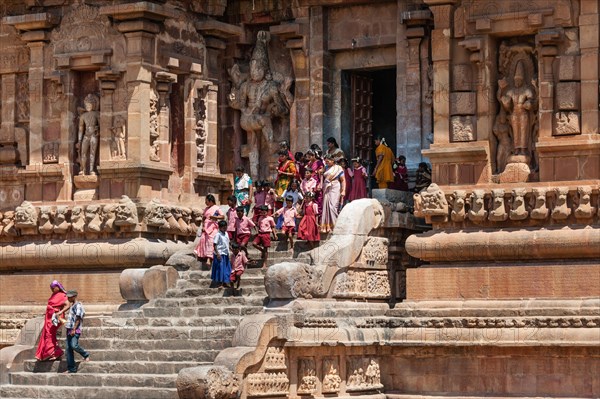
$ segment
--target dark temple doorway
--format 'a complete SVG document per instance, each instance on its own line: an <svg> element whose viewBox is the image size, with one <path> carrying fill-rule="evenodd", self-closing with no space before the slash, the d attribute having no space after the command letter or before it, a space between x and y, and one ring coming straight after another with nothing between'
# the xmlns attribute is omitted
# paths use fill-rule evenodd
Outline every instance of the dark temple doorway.
<svg viewBox="0 0 600 399"><path fill-rule="evenodd" d="M368 164L371 171L374 166L375 155L374 148L374 138L378 136L384 137L387 143L394 153L396 152L396 68L364 71L360 70L342 71L342 97L341 101L342 109L342 132L349 132L342 135L342 148L349 158L359 156Z"/></svg>

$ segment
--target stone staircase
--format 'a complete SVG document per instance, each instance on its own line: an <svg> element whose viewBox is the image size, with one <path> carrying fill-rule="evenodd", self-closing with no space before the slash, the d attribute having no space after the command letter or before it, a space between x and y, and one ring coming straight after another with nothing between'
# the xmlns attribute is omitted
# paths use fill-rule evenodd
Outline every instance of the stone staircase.
<svg viewBox="0 0 600 399"><path fill-rule="evenodd" d="M229 347L236 328L244 316L262 312L266 301L263 272L259 269L248 269L242 278L241 296L232 296L230 290L210 288L210 271L190 271L180 272L180 278L175 288L168 290L163 298L154 299L139 309L115 312L111 317L86 318L84 332L80 342L91 354L91 362L80 362L77 374L61 374L66 368L66 360L51 362L26 361L22 371L10 373L10 384L0 386L0 398L104 398L108 399L123 398L157 399L178 397L175 383L179 370L212 362L221 349ZM288 253L271 257L281 260ZM75 354L77 361L81 361L81 356Z"/></svg>

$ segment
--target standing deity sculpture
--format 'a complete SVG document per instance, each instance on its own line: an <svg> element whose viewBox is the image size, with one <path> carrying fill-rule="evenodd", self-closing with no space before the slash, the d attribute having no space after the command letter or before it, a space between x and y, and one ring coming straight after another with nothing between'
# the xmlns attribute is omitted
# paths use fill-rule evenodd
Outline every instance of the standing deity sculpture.
<svg viewBox="0 0 600 399"><path fill-rule="evenodd" d="M257 42L252 54L249 67L250 71L248 77L243 76L238 65L234 65L229 71L232 82L232 89L228 98L230 106L241 111L240 125L248 134L250 169L253 178L262 177L259 170L260 155L269 152L269 148L261 149L261 136L267 145L274 141L272 118L281 117L287 114L293 101L293 96L290 92L292 77L286 77L280 81L276 81L270 71L267 49L267 44L269 40L269 34L265 31L260 31L257 36Z"/></svg>
<svg viewBox="0 0 600 399"><path fill-rule="evenodd" d="M91 93L84 98L84 109L81 113L79 118L78 139L76 147L79 153L80 168L79 175L95 175L95 164L98 145L99 130L100 128L99 124L100 114L98 110L99 98Z"/></svg>
<svg viewBox="0 0 600 399"><path fill-rule="evenodd" d="M112 159L126 159L126 151L125 147L126 133L126 123L125 119L121 116L116 116L114 119L113 126L111 129L112 133L111 142L111 155Z"/></svg>
<svg viewBox="0 0 600 399"><path fill-rule="evenodd" d="M497 173L503 173L509 164L520 164L534 167L533 156L537 132L537 117L538 99L537 82L535 76L535 64L533 58L533 47L526 44L517 44L509 46L506 42L501 44L499 54L499 70L501 78L498 82L498 88L496 96L500 108L493 127L493 132L497 140L495 157Z"/></svg>

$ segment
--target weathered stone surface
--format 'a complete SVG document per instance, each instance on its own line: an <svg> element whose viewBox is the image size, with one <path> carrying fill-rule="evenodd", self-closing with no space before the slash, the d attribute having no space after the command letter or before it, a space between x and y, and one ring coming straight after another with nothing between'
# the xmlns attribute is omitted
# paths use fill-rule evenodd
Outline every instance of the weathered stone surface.
<svg viewBox="0 0 600 399"><path fill-rule="evenodd" d="M194 269L198 267L199 263L193 251L193 248L188 248L176 252L166 261L165 265L170 266L174 268L179 271Z"/></svg>

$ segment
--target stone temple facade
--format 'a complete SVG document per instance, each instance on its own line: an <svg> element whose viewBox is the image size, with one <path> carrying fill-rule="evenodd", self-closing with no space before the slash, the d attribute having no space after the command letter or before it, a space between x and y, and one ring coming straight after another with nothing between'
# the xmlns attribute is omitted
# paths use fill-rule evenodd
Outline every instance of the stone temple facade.
<svg viewBox="0 0 600 399"><path fill-rule="evenodd" d="M600 54L600 2L596 0L517 1L513 0L192 0L188 1L10 0L3 2L0 34L0 304L8 315L45 304L50 276L77 287L91 309L111 312L129 292L118 280L134 281L134 270L166 263L177 251L188 251L199 227L204 196L214 194L222 200L231 190L231 173L241 164L256 178L272 177L279 141L288 141L293 153L335 137L346 154L373 161L373 138L382 135L413 172L422 160L431 163L434 184L412 198L396 192L374 190L374 198L347 205L332 236L318 248L269 268L264 281L270 305L260 314L243 318L230 345L209 365L182 369L176 382L179 398L324 397L404 398L424 396L600 397ZM160 269L159 279L169 279L172 272Z"/></svg>

